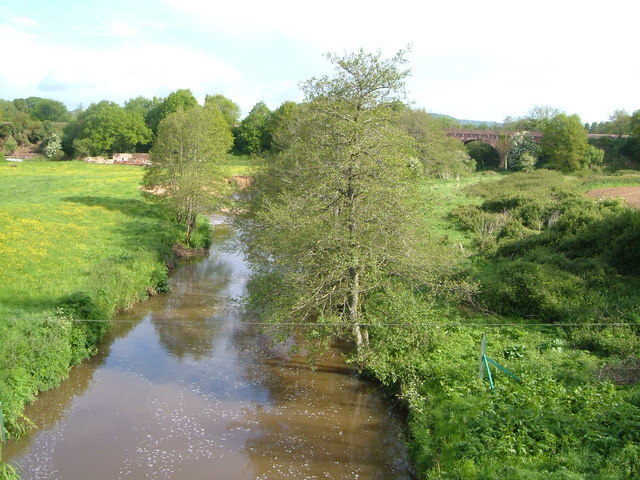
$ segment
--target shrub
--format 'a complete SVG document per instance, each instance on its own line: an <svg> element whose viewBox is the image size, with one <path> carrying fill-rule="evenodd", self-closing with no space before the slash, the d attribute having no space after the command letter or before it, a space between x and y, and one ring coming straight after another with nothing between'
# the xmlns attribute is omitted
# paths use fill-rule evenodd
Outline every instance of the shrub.
<svg viewBox="0 0 640 480"><path fill-rule="evenodd" d="M521 171L526 172L532 172L535 168L537 161L537 157L530 153L526 152L520 157L519 166Z"/></svg>
<svg viewBox="0 0 640 480"><path fill-rule="evenodd" d="M75 292L65 296L59 300L56 308L59 316L72 319L98 319L102 316L95 300L86 292Z"/></svg>
<svg viewBox="0 0 640 480"><path fill-rule="evenodd" d="M515 135L512 140L511 148L508 154L508 165L510 169L518 171L531 171L534 169L537 162L539 148L531 136L531 135L526 132L522 132Z"/></svg>
<svg viewBox="0 0 640 480"><path fill-rule="evenodd" d="M191 235L190 241L188 246L192 248L207 248L210 246L211 242L212 227L208 217L202 216L198 216L196 220L196 226L194 230Z"/></svg>
<svg viewBox="0 0 640 480"><path fill-rule="evenodd" d="M10 137L5 140L4 145L4 153L8 154L9 155L13 154L17 149L18 145L16 140L12 137Z"/></svg>
<svg viewBox="0 0 640 480"><path fill-rule="evenodd" d="M578 277L549 264L540 264L518 259L514 261L500 261L494 273L483 278L481 289L481 299L491 308L500 314L542 318L543 321L553 322L573 320L575 316L580 315L581 306L586 302L583 297L584 287L583 281Z"/></svg>

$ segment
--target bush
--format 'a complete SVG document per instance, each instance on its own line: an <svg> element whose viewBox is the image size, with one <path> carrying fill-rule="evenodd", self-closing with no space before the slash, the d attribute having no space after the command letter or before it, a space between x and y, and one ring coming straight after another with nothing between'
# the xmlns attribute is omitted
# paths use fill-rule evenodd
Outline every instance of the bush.
<svg viewBox="0 0 640 480"><path fill-rule="evenodd" d="M484 276L480 292L480 298L493 310L500 314L530 317L536 317L548 322L572 321L579 315L584 303L589 303L583 298L584 288L584 282L578 277L549 264L540 264L518 259L514 261L501 261L493 274Z"/></svg>
<svg viewBox="0 0 640 480"><path fill-rule="evenodd" d="M8 154L9 155L13 154L17 149L18 145L16 140L12 137L10 137L5 140L4 145L4 153Z"/></svg>
<svg viewBox="0 0 640 480"><path fill-rule="evenodd" d="M212 227L208 217L199 215L196 220L196 226L193 232L192 232L190 241L188 246L192 248L207 248L211 245L211 241Z"/></svg>
<svg viewBox="0 0 640 480"><path fill-rule="evenodd" d="M60 317L72 319L98 319L102 316L95 300L86 292L75 292L61 298L58 302L56 309Z"/></svg>

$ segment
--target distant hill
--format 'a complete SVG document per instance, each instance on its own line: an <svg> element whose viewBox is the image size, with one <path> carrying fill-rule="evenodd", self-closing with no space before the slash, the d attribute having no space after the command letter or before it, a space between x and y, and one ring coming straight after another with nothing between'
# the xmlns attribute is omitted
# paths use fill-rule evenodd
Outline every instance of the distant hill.
<svg viewBox="0 0 640 480"><path fill-rule="evenodd" d="M452 120L457 122L461 125L472 125L476 127L483 124L490 128L493 128L501 125L501 122L490 121L470 120L464 119L460 119L444 114L432 113L430 114L436 117L444 117Z"/></svg>

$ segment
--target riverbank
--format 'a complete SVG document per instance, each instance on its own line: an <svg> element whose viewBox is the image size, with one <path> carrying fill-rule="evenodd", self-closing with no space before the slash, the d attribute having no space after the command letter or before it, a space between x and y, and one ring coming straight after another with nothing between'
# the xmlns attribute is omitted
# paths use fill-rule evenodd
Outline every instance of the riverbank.
<svg viewBox="0 0 640 480"><path fill-rule="evenodd" d="M343 360L343 345L336 345L312 366L304 355L274 346L253 317L232 300L243 298L251 269L236 246L235 230L220 216L215 216L211 247L206 256L180 261L169 277L170 292L143 301L114 317L113 325L99 346L99 353L75 368L60 387L44 393L25 411L38 425L25 438L7 445L4 459L16 467L24 480L59 478L66 480L85 479L89 470L93 479L136 478L170 479L181 478L207 478L216 471L216 478L255 478L275 480L311 478L357 478L361 480L408 480L412 478L401 431L401 421L375 385L359 377Z"/></svg>
<svg viewBox="0 0 640 480"><path fill-rule="evenodd" d="M425 297L420 290L400 288L367 298L367 313L372 323L391 323L370 329L371 350L370 375L397 391L407 404L410 451L419 478L443 480L558 480L589 479L630 480L640 478L640 272L636 252L640 229L640 214L617 200L592 201L583 193L595 187L639 185L639 176L575 178L548 171L505 175L486 181L434 181L425 187L432 230L463 247L457 277L473 287L462 304ZM487 357L512 373L512 377L487 359L480 379L480 360L483 347Z"/></svg>
<svg viewBox="0 0 640 480"><path fill-rule="evenodd" d="M21 417L24 406L34 399L38 392L54 387L68 375L69 369L95 350L95 344L105 331L107 322L81 323L60 320L66 318L110 319L116 311L124 309L166 286L167 265L173 257L172 248L179 236L179 231L162 207L145 199L137 189L143 170L135 167L84 164L79 162L23 162L0 165L0 320L0 400L9 437L20 436L28 426L29 421Z"/></svg>

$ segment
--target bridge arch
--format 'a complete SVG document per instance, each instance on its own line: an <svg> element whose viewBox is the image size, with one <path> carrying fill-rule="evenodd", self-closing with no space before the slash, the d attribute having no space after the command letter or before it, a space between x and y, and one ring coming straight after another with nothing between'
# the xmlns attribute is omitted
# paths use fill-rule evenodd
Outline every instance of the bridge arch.
<svg viewBox="0 0 640 480"><path fill-rule="evenodd" d="M469 155L476 161L476 170L483 170L489 168L498 168L500 164L500 155L497 149L489 143L479 139L477 140L474 139L463 142Z"/></svg>
<svg viewBox="0 0 640 480"><path fill-rule="evenodd" d="M458 139L466 145L472 142L483 142L492 146L496 151L498 155L498 167L502 168L506 168L506 160L510 146L508 141L505 146L504 137L512 138L517 134L523 132L502 130L478 130L456 129L450 129L446 131L447 135ZM543 133L539 131L531 131L526 132L534 141L539 143L542 139Z"/></svg>

